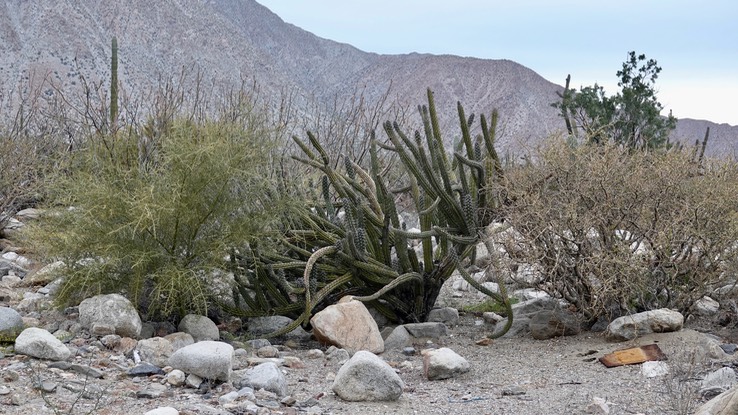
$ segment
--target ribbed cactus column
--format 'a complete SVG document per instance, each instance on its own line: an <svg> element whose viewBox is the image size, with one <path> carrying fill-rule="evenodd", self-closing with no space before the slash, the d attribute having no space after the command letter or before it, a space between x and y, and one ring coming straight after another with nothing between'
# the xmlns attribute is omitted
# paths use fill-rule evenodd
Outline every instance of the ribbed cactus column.
<svg viewBox="0 0 738 415"><path fill-rule="evenodd" d="M443 284L457 268L463 277L477 289L489 295L510 311L510 303L506 295L489 292L463 271L462 262L471 257L498 202L491 191L503 173L494 146L497 113L493 111L491 124L487 125L485 117L480 117L481 133L473 141L470 132L474 116L467 118L461 105L457 106L465 152L448 155L442 138L432 92L428 89L428 106L419 107L425 134L417 131L410 138L397 123L387 122L383 125L389 144L381 144L373 134L370 148L371 164L367 170L345 157L341 171L312 133L307 133L308 143L293 137L303 154L294 158L322 172L320 204L309 207L286 233L282 243L286 250L283 255L251 254L256 259L252 268L280 269L282 273L277 282L273 272L255 272L256 281L249 286L261 297L250 294L241 283L240 293L247 308L241 314L247 316L286 312L296 318L295 323L271 335L280 335L307 321L316 308L322 308L346 294L367 302L395 322L423 322L435 304ZM420 219L420 231L407 231L399 221L395 192L389 190L378 155L379 151L396 152L409 180L406 191ZM420 241L420 253L416 253L414 241ZM272 308L259 306L258 298ZM275 298L263 298L269 292Z"/></svg>

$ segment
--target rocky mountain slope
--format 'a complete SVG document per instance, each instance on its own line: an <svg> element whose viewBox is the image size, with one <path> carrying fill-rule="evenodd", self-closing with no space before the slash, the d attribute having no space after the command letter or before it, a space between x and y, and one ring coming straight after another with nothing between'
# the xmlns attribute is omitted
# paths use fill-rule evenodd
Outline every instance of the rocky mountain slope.
<svg viewBox="0 0 738 415"><path fill-rule="evenodd" d="M299 109L316 102L327 105L336 100L348 99L360 90L369 104L378 99L390 88L390 100L411 108L424 101L425 88L430 87L436 92L437 106L454 122L456 100L463 102L468 113L489 113L493 107L501 110L501 150L518 151L531 143L563 128L563 124L549 104L556 100L560 86L546 80L528 68L508 60L491 60L422 54L380 55L363 52L349 45L323 39L287 23L253 0L174 0L151 2L141 0L113 3L100 0L41 0L37 1L7 0L0 4L0 90L7 95L46 79L62 90L79 89L80 75L89 81L106 82L109 71L110 39L115 35L119 38L120 80L127 91L142 91L164 79L177 77L182 71L201 74L210 90L224 90L255 79L263 95L274 97L289 95ZM712 153L732 152L738 127L721 126L713 129ZM703 136L706 121L683 120L676 135L690 143ZM47 95L55 94L54 88L46 88Z"/></svg>

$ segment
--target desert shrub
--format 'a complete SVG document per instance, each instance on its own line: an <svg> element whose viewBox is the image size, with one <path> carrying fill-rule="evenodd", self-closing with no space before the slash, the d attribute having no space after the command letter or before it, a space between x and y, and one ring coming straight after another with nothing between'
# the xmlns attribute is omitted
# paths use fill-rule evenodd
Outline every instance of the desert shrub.
<svg viewBox="0 0 738 415"><path fill-rule="evenodd" d="M636 152L616 146L569 146L557 140L544 149L535 162L507 172L509 204L505 212L506 224L514 228L502 242L514 263L531 265L541 273L540 288L573 304L592 322L604 313L642 310L666 306L684 310L726 278L735 258L735 242L738 238L736 209L738 205L738 168L735 163L711 161L699 167L688 154L680 152Z"/></svg>
<svg viewBox="0 0 738 415"><path fill-rule="evenodd" d="M146 130L121 131L103 140L90 140L88 147L78 153L69 174L58 179L54 203L59 207L28 234L41 253L65 261L68 267L56 299L59 305L74 304L90 295L118 292L126 294L147 316L175 317L191 312L205 313L213 303L213 288L219 285L218 275L229 252L258 239L263 240L285 211L286 196L279 193L271 172L270 154L272 141L266 124L256 121L244 123L223 121L196 122L176 119L151 142Z"/></svg>
<svg viewBox="0 0 738 415"><path fill-rule="evenodd" d="M14 213L23 208L35 206L44 194L47 176L58 168L63 157L64 143L59 139L60 129L55 119L42 112L42 106L39 102L41 93L39 88L30 88L24 94L0 91L0 119L4 120L0 127L0 232Z"/></svg>

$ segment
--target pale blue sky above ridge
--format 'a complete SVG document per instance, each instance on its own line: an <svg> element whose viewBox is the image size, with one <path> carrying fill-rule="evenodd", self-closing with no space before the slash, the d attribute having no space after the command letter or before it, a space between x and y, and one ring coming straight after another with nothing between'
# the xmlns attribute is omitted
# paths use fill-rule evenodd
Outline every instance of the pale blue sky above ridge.
<svg viewBox="0 0 738 415"><path fill-rule="evenodd" d="M571 73L573 86L601 84L609 94L617 91L616 73L631 49L657 60L663 70L657 83L661 103L679 118L694 118L738 125L738 1L732 0L627 0L611 1L589 0L507 0L290 0L257 0L286 21L322 37L352 45L364 51L387 54L418 53L448 54L494 59L509 59L529 67L550 81L563 85L566 75Z"/></svg>

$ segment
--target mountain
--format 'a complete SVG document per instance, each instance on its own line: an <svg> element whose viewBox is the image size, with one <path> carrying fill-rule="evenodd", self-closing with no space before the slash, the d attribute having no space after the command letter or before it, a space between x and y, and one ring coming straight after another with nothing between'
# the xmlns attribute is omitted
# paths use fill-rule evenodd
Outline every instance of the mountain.
<svg viewBox="0 0 738 415"><path fill-rule="evenodd" d="M490 113L494 107L500 111L500 148L514 152L564 127L563 123L551 106L562 87L546 80L528 68L508 60L491 60L422 54L384 55L363 52L349 45L323 39L284 21L254 0L185 0L112 2L101 0L6 0L0 4L0 91L7 93L46 78L60 90L66 91L79 86L81 74L88 82L105 82L109 75L110 39L117 35L119 46L119 78L124 90L140 91L183 72L200 73L210 89L226 88L255 80L262 94L269 96L289 95L300 108L316 102L329 107L334 100L348 99L360 90L368 103L379 100L389 88L392 101L410 108L424 102L426 88L434 89L437 106L445 117L442 124L454 124L456 100L464 103L467 113ZM681 120L677 132L689 144L704 135L704 126L713 125L712 146L729 149L735 148L738 127L721 126L701 121ZM54 87L44 93L55 94Z"/></svg>

